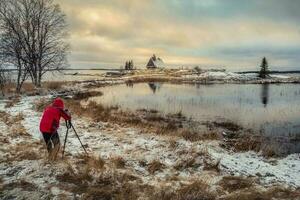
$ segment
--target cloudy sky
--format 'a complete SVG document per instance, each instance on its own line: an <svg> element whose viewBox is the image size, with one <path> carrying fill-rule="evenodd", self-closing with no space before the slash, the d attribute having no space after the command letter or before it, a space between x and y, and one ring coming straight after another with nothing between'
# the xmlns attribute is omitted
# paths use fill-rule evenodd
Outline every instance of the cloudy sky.
<svg viewBox="0 0 300 200"><path fill-rule="evenodd" d="M234 70L244 70L255 69L259 64L262 57L266 56L274 69L300 69L300 0L294 0L55 0L60 4L68 19L70 32L70 40L72 51L69 58L69 62L73 68L120 67L126 60L131 59L139 66L145 66L150 56L154 53L161 57L169 66L193 66L224 67Z"/></svg>

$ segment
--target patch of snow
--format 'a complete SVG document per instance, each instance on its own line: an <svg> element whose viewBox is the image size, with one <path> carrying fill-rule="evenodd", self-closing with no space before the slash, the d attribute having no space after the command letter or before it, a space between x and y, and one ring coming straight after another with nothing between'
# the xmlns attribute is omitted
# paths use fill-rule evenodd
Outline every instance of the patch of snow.
<svg viewBox="0 0 300 200"><path fill-rule="evenodd" d="M277 163L272 164L262 157L258 155L254 152L236 153L215 153L211 154L217 158L221 158L220 163L223 170L235 175L251 176L255 176L262 177L261 179L264 183L271 184L275 182L280 182L291 186L298 187L300 186L300 154L294 154L290 155L285 158L276 160Z"/></svg>
<svg viewBox="0 0 300 200"><path fill-rule="evenodd" d="M290 76L282 75L270 75L270 77L275 78L281 79L285 79L292 78Z"/></svg>

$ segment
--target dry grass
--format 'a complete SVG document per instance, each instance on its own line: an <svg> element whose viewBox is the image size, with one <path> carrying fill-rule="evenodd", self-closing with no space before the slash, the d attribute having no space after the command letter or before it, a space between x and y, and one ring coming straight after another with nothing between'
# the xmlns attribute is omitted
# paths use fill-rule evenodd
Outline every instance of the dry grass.
<svg viewBox="0 0 300 200"><path fill-rule="evenodd" d="M215 200L217 196L215 193L210 191L210 189L209 184L206 183L202 181L196 181L192 183L187 185L182 186L181 188L175 191L169 190L166 188L162 188L161 190L157 191L152 195L150 196L150 200L157 200L155 199L164 200Z"/></svg>
<svg viewBox="0 0 300 200"><path fill-rule="evenodd" d="M15 159L16 161L29 160L37 160L41 158L39 154L37 152L30 150L22 150L24 151L20 152L19 153Z"/></svg>
<svg viewBox="0 0 300 200"><path fill-rule="evenodd" d="M181 171L188 168L196 168L200 166L199 164L196 164L196 159L193 157L187 157L189 158L185 158L181 160L175 164L174 169L179 170L177 171Z"/></svg>
<svg viewBox="0 0 300 200"><path fill-rule="evenodd" d="M58 181L68 183L74 183L79 185L81 184L85 184L92 181L93 179L91 175L90 174L90 170L88 168L84 168L86 169L79 172L80 173L75 173L72 171L66 172L62 174L57 175L56 178Z"/></svg>
<svg viewBox="0 0 300 200"><path fill-rule="evenodd" d="M34 184L24 180L20 180L20 181L13 182L5 185L3 187L3 191L6 190L12 190L16 188L20 188L25 191L35 191L37 188L38 187Z"/></svg>
<svg viewBox="0 0 300 200"><path fill-rule="evenodd" d="M46 98L42 98L34 102L34 110L36 110L38 112L43 112L46 107L52 104L53 100L51 99Z"/></svg>
<svg viewBox="0 0 300 200"><path fill-rule="evenodd" d="M158 171L162 171L165 167L165 165L161 163L161 162L157 160L154 160L152 161L148 164L147 169L151 175L152 174L153 174Z"/></svg>
<svg viewBox="0 0 300 200"><path fill-rule="evenodd" d="M19 96L15 96L13 97L6 102L5 108L10 108L14 106L18 103L19 103L21 99L20 98Z"/></svg>
<svg viewBox="0 0 300 200"><path fill-rule="evenodd" d="M44 147L38 142L35 142L35 143L28 141L30 142L25 142L19 143L14 146L10 149L10 154L8 158L7 159L8 162L13 161L32 160L38 160L42 158L41 152Z"/></svg>
<svg viewBox="0 0 300 200"><path fill-rule="evenodd" d="M176 140L172 139L169 141L169 148L174 149L176 149L178 146L178 142Z"/></svg>
<svg viewBox="0 0 300 200"><path fill-rule="evenodd" d="M13 123L11 116L11 115L6 112L2 111L0 111L0 120L4 122L7 126L11 126Z"/></svg>
<svg viewBox="0 0 300 200"><path fill-rule="evenodd" d="M242 127L237 124L233 122L227 121L223 121L225 122L213 122L213 125L217 127L220 127L226 129L230 131L236 132L237 131L242 130Z"/></svg>
<svg viewBox="0 0 300 200"><path fill-rule="evenodd" d="M265 146L261 148L261 152L263 156L267 158L274 157L278 157L280 156L278 152L278 147L270 144L269 145L265 145Z"/></svg>
<svg viewBox="0 0 300 200"><path fill-rule="evenodd" d="M11 128L10 133L11 136L16 137L25 137L30 136L30 135L25 128L20 122L16 122L16 124L15 122Z"/></svg>
<svg viewBox="0 0 300 200"><path fill-rule="evenodd" d="M87 99L91 97L100 96L101 96L104 94L100 91L79 91L81 92L76 92L78 93L74 94L73 99L76 100L80 100Z"/></svg>
<svg viewBox="0 0 300 200"><path fill-rule="evenodd" d="M232 192L238 190L249 188L253 186L254 181L252 179L248 178L240 177L230 176L226 176L222 178L222 179L219 183L222 188L227 191L231 193Z"/></svg>
<svg viewBox="0 0 300 200"><path fill-rule="evenodd" d="M56 91L61 89L63 85L67 84L65 82L51 81L52 82L47 82L43 83L43 87L50 90L56 90Z"/></svg>
<svg viewBox="0 0 300 200"><path fill-rule="evenodd" d="M263 190L259 188L254 187L250 188L246 188L246 189L233 192L226 196L221 198L221 200L271 200L275 199L286 200L299 200L300 195L300 191L299 189L295 190L286 188L284 188L277 186L273 186L273 187Z"/></svg>
<svg viewBox="0 0 300 200"><path fill-rule="evenodd" d="M17 115L12 118L12 119L15 123L20 122L24 120L24 114L21 112L20 111Z"/></svg>
<svg viewBox="0 0 300 200"><path fill-rule="evenodd" d="M101 173L96 176L91 176L90 172L82 169L75 173L73 170L56 176L57 180L61 182L65 185L68 185L71 193L82 195L82 199L114 199L119 200L126 199L130 200L137 199L143 191L148 190L145 188L152 188L149 186L141 184L139 179L136 177L126 173L119 173L115 171L101 171Z"/></svg>
<svg viewBox="0 0 300 200"><path fill-rule="evenodd" d="M76 156L78 166L80 164L85 166L86 167L90 169L93 169L97 171L101 171L103 170L105 165L105 161L99 156L91 156L87 157L85 154L81 154L81 155Z"/></svg>
<svg viewBox="0 0 300 200"><path fill-rule="evenodd" d="M210 171L220 172L220 160L215 160L217 161L210 159L212 158L204 158L203 162L204 164L204 168L202 169Z"/></svg>
<svg viewBox="0 0 300 200"><path fill-rule="evenodd" d="M262 140L261 136L259 136L247 134L247 135L240 136L240 137L235 140L231 141L234 143L232 145L236 151L243 151L241 152L248 151L256 151L256 152L260 151L262 144Z"/></svg>
<svg viewBox="0 0 300 200"><path fill-rule="evenodd" d="M187 129L184 129L179 133L185 140L193 142L203 140L216 140L220 139L220 135L218 133L214 132L202 133L191 131Z"/></svg>
<svg viewBox="0 0 300 200"><path fill-rule="evenodd" d="M119 157L115 157L111 158L111 162L113 163L114 167L119 168L117 169L124 168L126 164L126 162L122 157L118 156Z"/></svg>
<svg viewBox="0 0 300 200"><path fill-rule="evenodd" d="M80 100L69 99L65 101L67 107L71 112L80 116L84 116L90 118L96 122L102 121L107 122L116 123L120 125L124 125L124 124L132 126L139 128L143 130L147 133L154 133L160 135L170 135L183 138L190 141L209 140L215 140L220 139L220 135L214 132L201 133L184 128L182 124L185 119L180 112L173 115L163 115L154 110L153 111L145 110L145 109L134 112L126 111L126 112L121 110L117 107L113 106L104 106L93 101L91 101L86 105L81 105Z"/></svg>

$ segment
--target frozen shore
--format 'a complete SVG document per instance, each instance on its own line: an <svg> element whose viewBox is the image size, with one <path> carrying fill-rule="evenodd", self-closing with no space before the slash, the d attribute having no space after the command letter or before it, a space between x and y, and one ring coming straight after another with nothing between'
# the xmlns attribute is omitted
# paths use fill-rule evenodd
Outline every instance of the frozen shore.
<svg viewBox="0 0 300 200"><path fill-rule="evenodd" d="M146 70L126 71L111 75L109 73L105 74L95 77L91 80L80 80L80 77L74 75L73 79L78 83L80 83L88 87L91 86L104 86L114 84L132 83L141 82L167 82L177 84L240 84L261 84L296 83L300 83L300 76L293 74L272 74L265 79L258 78L256 73L252 73L244 74L240 73L228 72L224 70L207 70L199 72L192 70L179 70L157 69L155 70Z"/></svg>
<svg viewBox="0 0 300 200"><path fill-rule="evenodd" d="M300 154L290 155L284 158L272 159L266 159L254 152L236 153L221 148L218 140L207 140L193 142L170 136L161 136L154 134L144 133L137 128L102 122L94 122L85 117L75 116L74 124L84 143L88 145L88 150L94 157L103 159L106 164L105 168L110 173L122 172L138 178L140 183L154 187L168 187L176 190L183 184L191 183L197 180L208 182L214 193L222 189L219 183L224 177L231 176L244 177L249 180L257 187L267 188L272 186L279 185L284 188L300 188ZM64 187L58 177L76 165L82 152L80 145L74 134L70 134L67 146L67 160L59 160L53 163L47 161L45 149L38 127L41 114L34 109L34 104L42 97L38 96L28 97L23 96L19 102L8 109L4 100L0 102L0 110L2 114L0 124L1 158L0 170L2 191L0 197L7 198L15 196L34 199L51 197L59 199L64 195L73 200L77 196ZM20 181L32 184L34 190L30 192L25 186L17 186ZM59 130L62 141L66 130L63 125ZM227 192L221 192L217 196L231 195ZM116 160L121 165L120 169L114 164ZM22 115L18 122L10 121L17 118ZM42 98L51 98L50 94ZM218 167L215 170L214 165Z"/></svg>

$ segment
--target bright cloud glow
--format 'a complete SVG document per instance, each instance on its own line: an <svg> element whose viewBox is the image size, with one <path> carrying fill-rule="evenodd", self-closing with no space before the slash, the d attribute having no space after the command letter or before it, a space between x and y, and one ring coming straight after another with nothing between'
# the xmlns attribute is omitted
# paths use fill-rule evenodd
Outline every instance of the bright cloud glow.
<svg viewBox="0 0 300 200"><path fill-rule="evenodd" d="M300 1L290 0L283 1L279 0L239 0L208 0L204 1L196 0L183 1L177 0L57 0L67 15L71 33L70 40L72 51L69 59L72 67L88 68L105 67L119 68L127 59L133 59L141 68L145 65L151 55L155 53L164 59L169 66L192 66L196 65L212 67L224 67L234 70L242 70L255 69L263 56L267 56L274 69L299 69L300 57L300 15L298 11L300 7Z"/></svg>

